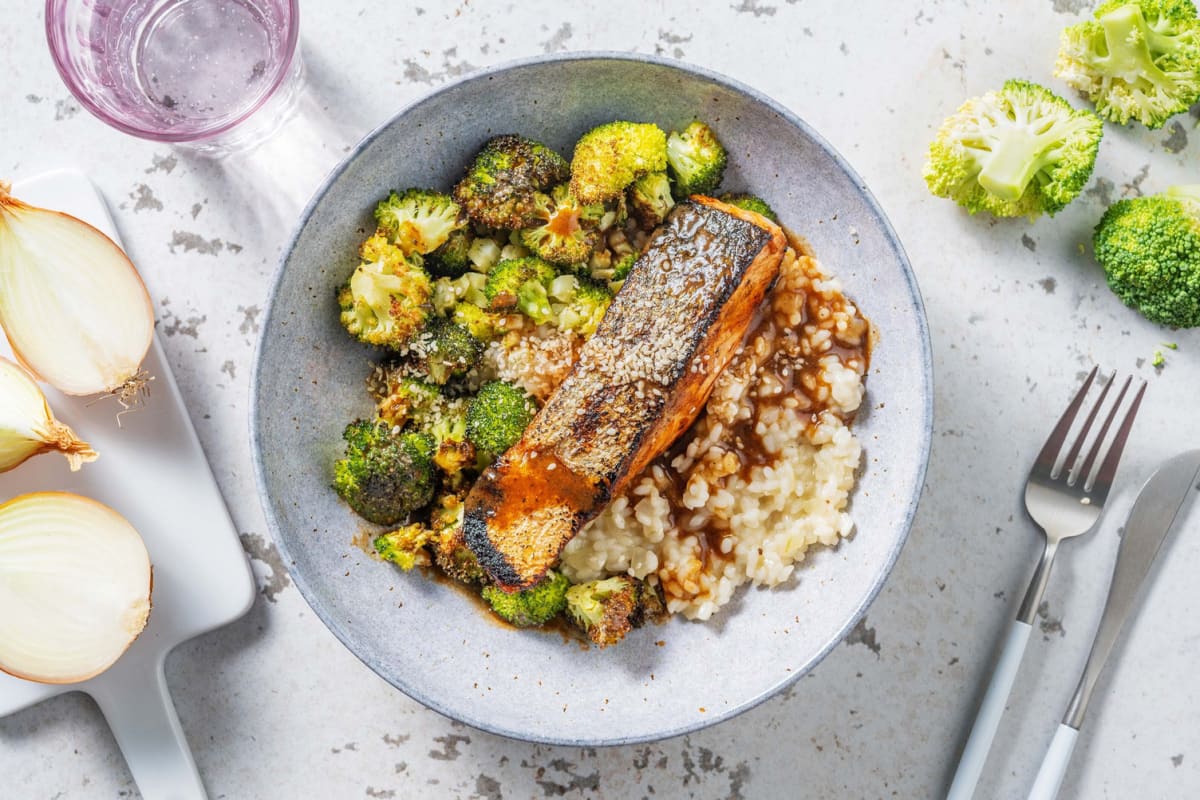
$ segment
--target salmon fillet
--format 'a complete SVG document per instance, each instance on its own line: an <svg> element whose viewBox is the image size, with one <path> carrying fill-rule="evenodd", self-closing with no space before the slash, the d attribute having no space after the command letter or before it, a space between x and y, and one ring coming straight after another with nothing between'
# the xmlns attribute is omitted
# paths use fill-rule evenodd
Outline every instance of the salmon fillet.
<svg viewBox="0 0 1200 800"><path fill-rule="evenodd" d="M510 591L534 586L557 561L561 551L574 535L658 455L689 427L707 400L717 377L740 345L756 311L776 278L786 241L782 230L764 217L705 197L695 196L675 206L639 257L592 338L585 343L572 370L531 422L520 441L483 473L466 500L464 531L467 544L496 584Z"/></svg>

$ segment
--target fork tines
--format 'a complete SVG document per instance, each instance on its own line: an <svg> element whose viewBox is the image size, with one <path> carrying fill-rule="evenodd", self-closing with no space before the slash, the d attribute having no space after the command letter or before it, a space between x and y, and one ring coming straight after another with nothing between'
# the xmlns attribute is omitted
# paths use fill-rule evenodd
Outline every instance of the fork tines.
<svg viewBox="0 0 1200 800"><path fill-rule="evenodd" d="M1059 481L1064 469L1068 472L1062 482L1102 504L1110 490L1120 458L1142 400L1147 384L1142 380L1132 399L1126 406L1115 433L1109 438L1109 431L1122 409L1133 380L1132 376L1126 377L1115 400L1111 403L1098 432L1090 436L1093 424L1106 404L1107 396L1118 378L1115 371L1107 380L1078 430L1071 436L1075 421L1099 372L1096 366L1089 374L1051 433L1035 462L1033 473L1044 481ZM1063 449L1069 438L1073 442L1068 450Z"/></svg>

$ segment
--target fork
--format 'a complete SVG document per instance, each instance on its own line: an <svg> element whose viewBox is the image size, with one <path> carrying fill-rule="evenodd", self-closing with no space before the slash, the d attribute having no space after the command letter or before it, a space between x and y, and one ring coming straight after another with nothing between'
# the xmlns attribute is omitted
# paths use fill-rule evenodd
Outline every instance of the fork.
<svg viewBox="0 0 1200 800"><path fill-rule="evenodd" d="M1108 496L1125 445L1146 388L1144 380L1120 422L1110 445L1105 451L1104 442L1133 380L1129 376L1084 456L1089 433L1117 376L1114 371L1065 454L1071 430L1100 368L1092 370L1050 434L1033 465L1025 486L1025 505L1030 516L1045 533L1045 547L1016 617L1011 625L948 792L946 800L969 800L973 795L1013 685L1061 541L1088 533L1099 519Z"/></svg>

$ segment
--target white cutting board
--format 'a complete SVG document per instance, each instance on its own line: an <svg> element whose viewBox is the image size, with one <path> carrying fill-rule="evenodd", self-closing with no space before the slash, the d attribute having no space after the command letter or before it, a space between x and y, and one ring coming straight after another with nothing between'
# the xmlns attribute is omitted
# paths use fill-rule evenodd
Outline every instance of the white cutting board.
<svg viewBox="0 0 1200 800"><path fill-rule="evenodd" d="M154 377L142 408L116 419L120 407L113 398L72 398L43 385L53 412L99 453L99 458L73 474L59 453L42 454L0 477L0 503L25 492L59 490L75 492L107 504L126 517L143 536L153 565L152 611L146 630L112 668L91 680L71 685L49 686L0 675L0 717L64 692L81 691L95 698L111 728L145 799L206 797L171 700L164 676L164 657L178 644L243 616L254 600L254 583L251 570L161 348L156 337L143 367ZM76 170L59 170L14 184L13 195L30 204L67 212L91 224L121 243L105 204L88 179ZM0 338L0 354L12 359L7 342Z"/></svg>

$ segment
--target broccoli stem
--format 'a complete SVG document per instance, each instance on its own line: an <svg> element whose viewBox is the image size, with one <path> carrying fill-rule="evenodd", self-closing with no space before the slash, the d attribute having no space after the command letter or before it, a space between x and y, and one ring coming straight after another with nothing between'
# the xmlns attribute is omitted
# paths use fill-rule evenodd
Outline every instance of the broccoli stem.
<svg viewBox="0 0 1200 800"><path fill-rule="evenodd" d="M1132 3L1120 7L1102 16L1099 21L1104 33L1108 56L1100 60L1108 73L1123 80L1132 85L1147 81L1159 88L1167 87L1170 83L1169 77L1155 65L1151 49L1151 43L1161 50L1174 49L1169 37L1160 36L1148 26L1140 8Z"/></svg>
<svg viewBox="0 0 1200 800"><path fill-rule="evenodd" d="M1020 198L1035 175L1053 160L1053 141L1060 139L1053 130L1039 135L1030 131L1010 130L1005 132L992 147L991 156L980 173L978 181L985 189L1003 200L1015 201Z"/></svg>

